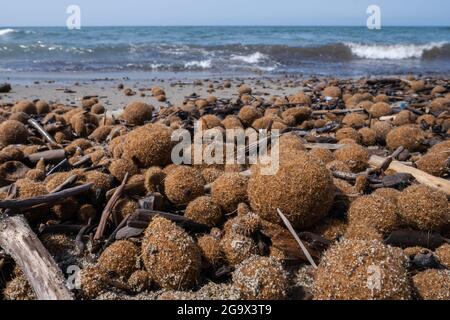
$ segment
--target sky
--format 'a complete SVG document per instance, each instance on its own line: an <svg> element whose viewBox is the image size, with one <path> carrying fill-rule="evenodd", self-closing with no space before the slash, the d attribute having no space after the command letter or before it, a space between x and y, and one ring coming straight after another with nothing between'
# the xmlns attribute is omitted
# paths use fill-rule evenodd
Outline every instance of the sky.
<svg viewBox="0 0 450 320"><path fill-rule="evenodd" d="M81 10L81 26L99 26L150 25L290 25L352 25L365 26L368 15L365 11L369 5L378 5L381 9L381 22L383 26L395 25L410 26L450 26L450 0L284 0L129 0L40 0L36 1L26 0L0 0L0 26L65 26L68 15L65 9L70 5L78 5Z"/></svg>

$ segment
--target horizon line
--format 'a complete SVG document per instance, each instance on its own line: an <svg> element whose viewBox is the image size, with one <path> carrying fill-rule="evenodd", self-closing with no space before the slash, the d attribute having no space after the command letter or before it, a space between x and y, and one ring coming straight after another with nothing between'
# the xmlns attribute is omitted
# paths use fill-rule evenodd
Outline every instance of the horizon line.
<svg viewBox="0 0 450 320"><path fill-rule="evenodd" d="M334 25L321 24L313 25L289 25L275 24L271 25L261 24L247 25L245 24L241 25L237 24L223 25L218 24L216 25L194 25L196 24L188 25L189 24L183 25L184 24L176 25L141 25L85 25L81 27L85 27L146 27L357 27L366 28L366 25L346 25L342 24ZM7 25L3 26L0 26L0 28L23 28L27 27L34 28L38 27L47 28L66 28L66 25ZM385 25L380 28L401 27L421 27L425 28L430 27L439 27L446 28L450 27L450 25Z"/></svg>

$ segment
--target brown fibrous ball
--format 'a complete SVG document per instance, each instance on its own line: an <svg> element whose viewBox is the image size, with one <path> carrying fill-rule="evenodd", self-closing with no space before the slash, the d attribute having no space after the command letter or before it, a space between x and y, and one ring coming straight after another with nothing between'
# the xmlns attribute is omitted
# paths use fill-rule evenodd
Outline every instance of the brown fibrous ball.
<svg viewBox="0 0 450 320"><path fill-rule="evenodd" d="M348 138L352 139L357 142L360 142L361 140L361 134L356 130L350 127L345 127L347 128L342 128L337 131L336 134L336 139L340 142L345 139L349 139Z"/></svg>
<svg viewBox="0 0 450 320"><path fill-rule="evenodd" d="M252 173L248 185L248 194L250 205L262 218L275 223L282 223L277 211L278 208L287 217L294 227L301 228L310 226L325 216L328 212L334 199L332 178L330 173L321 162L317 161L305 153L299 153L291 159L285 159L281 158L278 169L275 174L266 174L274 172L263 172L264 166L259 164L252 167Z"/></svg>
<svg viewBox="0 0 450 320"><path fill-rule="evenodd" d="M201 255L200 250L195 242L185 231L168 220L160 217L155 217L151 222L147 228L142 243L142 251L141 255L146 268L152 279L156 284L165 289L190 289L197 281L201 265Z"/></svg>
<svg viewBox="0 0 450 320"><path fill-rule="evenodd" d="M103 251L98 260L98 266L104 270L108 272L114 272L117 276L127 278L137 269L136 264L139 253L138 247L130 241L126 240L120 240L113 243Z"/></svg>
<svg viewBox="0 0 450 320"><path fill-rule="evenodd" d="M139 101L133 101L128 104L125 108L123 112L122 117L128 123L134 125L143 125L146 121L150 121L152 119L152 115L154 107L143 102Z"/></svg>
<svg viewBox="0 0 450 320"><path fill-rule="evenodd" d="M173 131L167 126L154 124L152 125L147 125L134 130L126 135L123 144L123 157L132 161L141 168L147 168L151 166L164 166L170 162L172 147L171 135Z"/></svg>
<svg viewBox="0 0 450 320"><path fill-rule="evenodd" d="M350 113L344 117L342 121L343 124L347 126L352 127L356 129L362 128L365 125L367 117L363 114L359 113Z"/></svg>
<svg viewBox="0 0 450 320"><path fill-rule="evenodd" d="M351 203L351 205L348 211L348 220L350 225L362 225L372 227L384 234L391 232L397 228L399 224L399 219L397 213L397 206L388 199L377 195L369 195L360 197Z"/></svg>
<svg viewBox="0 0 450 320"><path fill-rule="evenodd" d="M211 235L204 235L199 237L197 241L198 246L202 254L203 259L207 267L212 266L217 266L222 263L224 258L221 246L220 239Z"/></svg>
<svg viewBox="0 0 450 320"><path fill-rule="evenodd" d="M247 185L248 181L246 177L244 177L238 173L231 172L227 172L222 175L213 182L211 188L211 195L212 201L221 207L223 211L228 213L235 211L239 203L247 201Z"/></svg>
<svg viewBox="0 0 450 320"><path fill-rule="evenodd" d="M20 100L22 101L19 101L13 106L12 111L15 112L23 112L29 114L36 114L37 112L35 104L33 102L25 100Z"/></svg>
<svg viewBox="0 0 450 320"><path fill-rule="evenodd" d="M8 120L0 123L0 143L5 145L16 144L26 144L28 137L28 131L26 127L20 122L15 120Z"/></svg>
<svg viewBox="0 0 450 320"><path fill-rule="evenodd" d="M400 195L398 199L399 214L403 221L416 228L425 231L438 230L450 223L450 212L446 195L442 192L423 185L414 185L405 189Z"/></svg>
<svg viewBox="0 0 450 320"><path fill-rule="evenodd" d="M164 181L164 190L167 197L170 201L176 204L186 204L199 196L204 195L204 186L205 182L200 172L196 169L192 167L184 166L178 166L173 170L168 173Z"/></svg>
<svg viewBox="0 0 450 320"><path fill-rule="evenodd" d="M388 103L382 102L377 102L370 107L369 113L375 118L379 118L383 116L389 115L392 111L390 106Z"/></svg>
<svg viewBox="0 0 450 320"><path fill-rule="evenodd" d="M258 253L258 249L256 244L252 238L245 236L241 234L227 233L221 240L221 247L225 257L228 263L233 266L238 264L245 260L253 255Z"/></svg>
<svg viewBox="0 0 450 320"><path fill-rule="evenodd" d="M240 109L238 116L242 122L245 126L249 126L257 119L261 117L262 117L262 113L255 107L251 106L245 106Z"/></svg>
<svg viewBox="0 0 450 320"><path fill-rule="evenodd" d="M363 147L359 145L355 144L349 144L339 149L335 153L335 159L343 162L348 165L352 172L358 173L366 169L368 165L369 155L368 151Z"/></svg>
<svg viewBox="0 0 450 320"><path fill-rule="evenodd" d="M386 143L390 150L394 150L401 146L410 151L418 151L421 147L422 143L425 139L423 132L417 127L413 125L404 125L393 129L387 134L386 139Z"/></svg>
<svg viewBox="0 0 450 320"><path fill-rule="evenodd" d="M218 225L222 219L222 215L220 207L212 201L211 197L207 196L200 196L195 199L189 203L185 211L185 216L195 222L207 225L211 227Z"/></svg>
<svg viewBox="0 0 450 320"><path fill-rule="evenodd" d="M424 300L450 300L450 270L428 269L413 276L413 283L416 291L419 297Z"/></svg>
<svg viewBox="0 0 450 320"><path fill-rule="evenodd" d="M332 152L330 150L323 148L313 148L309 153L309 155L321 161L322 161L322 163L326 164L334 160L334 156Z"/></svg>
<svg viewBox="0 0 450 320"><path fill-rule="evenodd" d="M273 258L267 257L263 257L254 255L239 264L233 274L233 282L236 287L240 289L243 299L258 300L274 300L285 299L287 295L287 288L288 286L287 275L281 264Z"/></svg>
<svg viewBox="0 0 450 320"><path fill-rule="evenodd" d="M371 146L376 144L377 137L377 133L373 129L365 127L366 128L362 128L359 130L358 131L361 136L361 141L363 145L367 146Z"/></svg>
<svg viewBox="0 0 450 320"><path fill-rule="evenodd" d="M401 250L385 245L381 241L344 240L329 248L322 257L320 264L315 276L314 299L319 300L397 300L410 299L411 293L407 271L405 267L406 259Z"/></svg>
<svg viewBox="0 0 450 320"><path fill-rule="evenodd" d="M124 178L126 173L128 173L130 177L138 173L138 169L133 162L127 159L117 159L112 161L108 168L109 172L119 181L122 181Z"/></svg>

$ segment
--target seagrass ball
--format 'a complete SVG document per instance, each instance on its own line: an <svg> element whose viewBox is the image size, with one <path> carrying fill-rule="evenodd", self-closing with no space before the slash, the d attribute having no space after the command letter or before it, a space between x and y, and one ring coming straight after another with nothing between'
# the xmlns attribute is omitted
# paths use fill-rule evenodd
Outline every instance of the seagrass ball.
<svg viewBox="0 0 450 320"><path fill-rule="evenodd" d="M435 269L429 269L416 274L413 278L413 283L416 291L419 298L425 300L450 300L450 270L442 269L443 270Z"/></svg>
<svg viewBox="0 0 450 320"><path fill-rule="evenodd" d="M125 108L123 112L122 117L128 124L135 125L143 125L146 121L150 121L152 119L152 115L154 107L143 102L139 101L133 101L128 104Z"/></svg>
<svg viewBox="0 0 450 320"><path fill-rule="evenodd" d="M405 300L411 298L411 291L406 266L406 259L401 250L385 245L381 241L344 240L330 247L324 254L315 275L314 300Z"/></svg>
<svg viewBox="0 0 450 320"><path fill-rule="evenodd" d="M112 272L116 275L120 277L128 278L133 272L137 270L136 266L137 258L139 254L138 248L135 244L130 241L126 240L120 240L113 243L103 251L98 260L98 266L104 270L108 272Z"/></svg>
<svg viewBox="0 0 450 320"><path fill-rule="evenodd" d="M281 223L277 210L279 208L282 212L295 227L300 228L305 228L314 224L326 215L330 208L334 198L332 178L329 170L326 169L325 165L305 153L298 153L295 157L288 159L281 158L278 170L274 173L261 171L265 168L263 164L257 164L252 167L252 174L249 180L248 187L248 195L250 204L253 210L263 218L269 221L277 223Z"/></svg>
<svg viewBox="0 0 450 320"><path fill-rule="evenodd" d="M368 165L369 155L368 151L363 147L359 145L355 144L348 144L343 147L339 149L335 152L335 159L344 162L350 168L352 172L357 173L362 171L366 169Z"/></svg>
<svg viewBox="0 0 450 320"><path fill-rule="evenodd" d="M397 206L393 202L386 198L376 195L369 195L365 196L361 196L351 203L348 213L348 221L350 225L362 225L372 227L381 233L386 234L396 229L399 225L399 219L397 213Z"/></svg>
<svg viewBox="0 0 450 320"><path fill-rule="evenodd" d="M164 190L167 197L172 203L179 204L187 204L194 199L204 194L204 186L205 182L200 172L196 169L192 167L186 166L178 166L178 167L169 172L166 177L164 181Z"/></svg>
<svg viewBox="0 0 450 320"><path fill-rule="evenodd" d="M147 228L142 243L142 249L141 256L147 271L155 283L163 289L189 289L197 283L198 278L201 266L201 255L200 250L194 240L182 229L167 219L155 216Z"/></svg>
<svg viewBox="0 0 450 320"><path fill-rule="evenodd" d="M153 166L164 166L170 163L171 158L172 144L171 138L172 130L164 125L153 124L151 125L147 125L134 130L126 135L123 144L123 158L131 160L140 168L147 168Z"/></svg>
<svg viewBox="0 0 450 320"><path fill-rule="evenodd" d="M222 215L220 207L212 201L211 197L207 196L200 196L195 199L189 203L185 211L185 217L189 218L195 222L207 225L213 227L219 224L222 219Z"/></svg>
<svg viewBox="0 0 450 320"><path fill-rule="evenodd" d="M254 255L244 261L238 265L232 276L234 285L241 291L242 297L243 299L254 300L278 300L286 298L288 286L287 275L281 263L272 258Z"/></svg>
<svg viewBox="0 0 450 320"><path fill-rule="evenodd" d="M417 127L413 125L404 125L393 129L387 134L386 139L386 143L390 150L394 150L401 146L408 150L412 152L420 149L422 144L425 139L423 132Z"/></svg>
<svg viewBox="0 0 450 320"><path fill-rule="evenodd" d="M211 189L211 197L212 201L220 207L223 211L227 213L232 212L236 209L239 203L247 201L247 187L248 179L238 173L232 172L226 172L215 180L212 184Z"/></svg>
<svg viewBox="0 0 450 320"><path fill-rule="evenodd" d="M5 145L16 144L26 144L29 135L28 131L24 124L18 121L14 120L8 120L0 123L0 143Z"/></svg>
<svg viewBox="0 0 450 320"><path fill-rule="evenodd" d="M414 185L407 188L400 194L398 198L399 214L403 221L415 228L425 231L439 230L450 223L450 212L446 195L442 192L423 185Z"/></svg>

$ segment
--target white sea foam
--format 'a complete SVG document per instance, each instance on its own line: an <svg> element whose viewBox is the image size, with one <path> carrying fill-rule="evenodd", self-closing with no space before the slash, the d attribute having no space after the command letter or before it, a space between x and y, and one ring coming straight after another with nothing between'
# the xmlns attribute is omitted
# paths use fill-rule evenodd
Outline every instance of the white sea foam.
<svg viewBox="0 0 450 320"><path fill-rule="evenodd" d="M199 67L197 68L207 69L211 68L212 63L211 59L207 59L209 60L193 61L192 61L185 63L184 67L187 68L192 68Z"/></svg>
<svg viewBox="0 0 450 320"><path fill-rule="evenodd" d="M421 58L425 51L431 50L436 48L440 48L447 43L445 42L435 42L421 45L413 44L380 45L370 45L355 43L345 43L351 50L353 55L364 59L387 60L417 59Z"/></svg>
<svg viewBox="0 0 450 320"><path fill-rule="evenodd" d="M0 36L6 35L6 34L14 32L16 30L9 28L5 28L7 29L0 29Z"/></svg>
<svg viewBox="0 0 450 320"><path fill-rule="evenodd" d="M255 52L255 53L248 55L234 55L236 54L231 55L231 60L237 60L245 62L251 64L255 64L266 58L267 58L267 56L259 52Z"/></svg>

